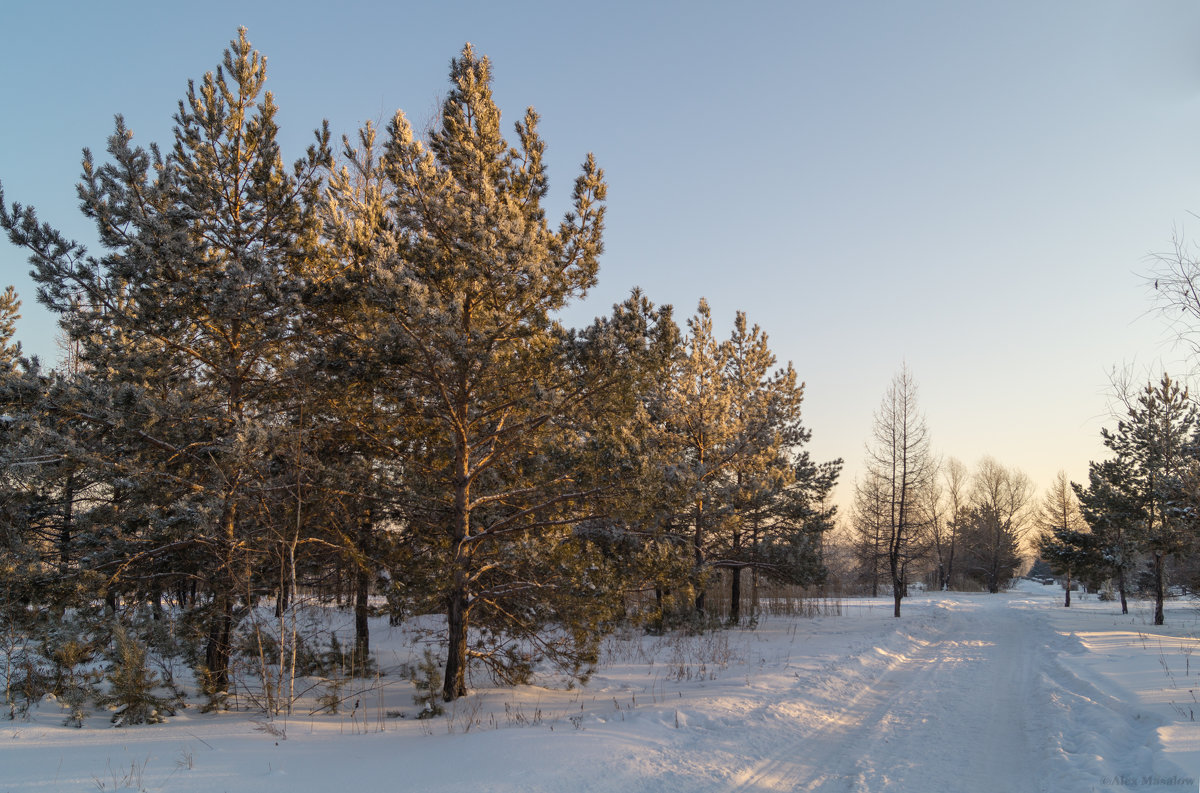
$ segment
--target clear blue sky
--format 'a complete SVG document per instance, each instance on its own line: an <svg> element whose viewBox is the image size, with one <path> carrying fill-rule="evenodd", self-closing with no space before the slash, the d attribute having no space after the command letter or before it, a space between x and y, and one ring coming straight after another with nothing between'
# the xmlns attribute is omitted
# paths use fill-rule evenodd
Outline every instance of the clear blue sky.
<svg viewBox="0 0 1200 793"><path fill-rule="evenodd" d="M1200 6L1192 2L653 2L439 3L58 3L9 3L0 30L0 175L8 200L35 205L43 218L86 243L93 235L77 211L74 190L83 146L102 153L115 113L123 113L138 142L169 142L172 115L187 83L213 68L240 24L268 59L287 160L298 156L323 117L338 135L403 108L418 126L433 115L446 86L448 62L468 40L494 60L496 94L509 128L528 104L542 113L554 206L563 207L584 154L594 151L610 182L607 246L596 291L570 317L581 323L640 285L655 302L674 304L681 324L704 295L727 331L738 308L767 331L780 360L792 360L807 387L807 417L816 458L846 457L847 469L839 500L846 500L879 399L904 360L918 381L935 448L972 464L984 453L1024 470L1043 488L1059 468L1082 480L1088 460L1104 456L1097 431L1108 420L1108 372L1114 365L1187 371L1139 276L1177 230L1200 235L1200 82ZM54 360L54 322L35 304L24 253L0 241L0 284L14 283L26 301L18 335L28 352Z"/></svg>

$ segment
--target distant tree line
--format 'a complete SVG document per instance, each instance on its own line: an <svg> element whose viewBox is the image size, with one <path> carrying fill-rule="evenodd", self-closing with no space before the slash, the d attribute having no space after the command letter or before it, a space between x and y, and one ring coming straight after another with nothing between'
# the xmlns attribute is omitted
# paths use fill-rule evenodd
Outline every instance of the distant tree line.
<svg viewBox="0 0 1200 793"><path fill-rule="evenodd" d="M759 581L813 584L823 577L822 537L834 520L829 498L842 462L813 462L804 448L811 434L801 421L803 387L791 365L778 366L765 334L738 312L729 336L717 334L705 302L681 330L668 306L656 306L639 291L582 330L562 326L559 312L595 285L603 242L606 182L590 154L573 185L570 211L553 227L542 204L549 190L537 114L530 108L506 140L491 92L491 65L468 45L450 65L451 86L436 124L424 137L398 112L381 132L369 124L335 149L324 125L302 158L287 166L276 140L275 103L265 88L265 62L241 31L217 69L186 90L169 147L139 147L119 116L102 161L85 151L79 193L83 212L95 224L102 251L94 254L40 221L32 208L0 201L0 223L13 243L30 251L39 300L60 316L66 357L50 370L24 357L12 334L20 303L10 287L0 300L0 616L10 632L36 638L64 621L83 620L91 647L147 645L170 631L215 706L230 692L235 659L249 646L280 669L300 653L293 614L302 596L346 602L355 614L354 656L365 666L370 650L368 618L382 595L392 616L444 614L444 700L466 694L470 666L485 667L501 680L522 681L541 660L585 678L604 632L626 618L660 628L672 619L710 617L704 594L719 583L732 593L729 621L742 621L743 586L756 595ZM280 622L265 636L260 615L266 606Z"/></svg>
<svg viewBox="0 0 1200 793"><path fill-rule="evenodd" d="M917 407L915 382L906 367L895 378L877 412L863 477L855 482L853 502L842 538L848 560L841 573L851 587L875 596L887 592L894 597L896 617L911 583L944 590L984 590L995 593L1006 587L1028 563L1039 561L1065 580L1065 606L1070 606L1071 587L1080 583L1097 591L1110 585L1124 613L1131 590L1154 599L1156 624L1162 624L1170 584L1195 593L1200 587L1200 427L1195 403L1185 389L1166 375L1135 393L1122 390L1126 415L1118 421L1116 431L1102 430L1103 443L1114 453L1110 459L1090 464L1088 485L1071 483L1061 471L1040 499L1027 475L984 456L973 472L955 458L939 462L931 452L924 418Z"/></svg>
<svg viewBox="0 0 1200 793"><path fill-rule="evenodd" d="M862 478L856 481L844 541L850 556L849 585L874 597L886 592L893 596L895 616L900 617L902 601L912 584L939 590L984 590L995 593L1006 587L1023 563L1022 545L1033 524L1034 487L1026 475L985 456L972 473L958 459L938 460L933 454L925 420L918 407L916 382L906 366L892 381L877 413Z"/></svg>

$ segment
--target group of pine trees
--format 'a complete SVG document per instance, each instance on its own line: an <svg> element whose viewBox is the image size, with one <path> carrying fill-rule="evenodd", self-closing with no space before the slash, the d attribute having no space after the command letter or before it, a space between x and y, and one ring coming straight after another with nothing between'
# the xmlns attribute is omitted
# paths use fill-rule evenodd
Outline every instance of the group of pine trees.
<svg viewBox="0 0 1200 793"><path fill-rule="evenodd" d="M1111 579L1124 614L1128 611L1127 598L1131 590L1148 595L1154 599L1154 624L1164 624L1164 603L1172 573L1177 584L1196 590L1200 583L1200 459L1200 425L1196 405L1185 388L1164 374L1157 383L1151 382L1126 400L1126 416L1118 421L1116 430L1102 430L1103 443L1113 453L1108 459L1089 464L1088 484L1073 484L1077 508L1064 492L1052 519L1047 519L1037 547L1043 559L1059 574L1096 586Z"/></svg>
<svg viewBox="0 0 1200 793"><path fill-rule="evenodd" d="M80 205L96 228L102 253L90 253L0 194L0 226L30 255L40 300L59 314L65 359L49 371L23 357L11 334L19 303L11 288L0 300L0 618L30 636L67 614L91 614L122 637L146 620L170 623L210 697L230 690L233 664L254 613L269 604L281 615L313 593L353 604L356 654L367 657L372 596L385 596L391 615L444 614L444 699L463 696L474 664L508 680L521 680L540 659L585 676L602 634L642 601L655 625L677 612L706 613L705 592L719 584L732 590L730 620L741 619L742 589L761 580L807 584L821 578L820 537L833 520L827 501L841 464L810 461L800 412L803 389L790 365L779 369L763 332L738 313L730 336L721 339L703 302L684 330L639 292L584 329L564 328L559 313L596 283L604 227L605 175L589 155L575 181L569 213L554 227L543 209L548 183L536 113L529 109L506 141L491 92L491 64L468 45L451 64L451 86L433 130L421 137L399 112L381 133L369 124L335 151L325 126L302 158L287 166L277 143L274 101L264 89L265 63L241 31L218 69L187 89L169 148L138 146L119 116L103 162L84 152Z"/></svg>

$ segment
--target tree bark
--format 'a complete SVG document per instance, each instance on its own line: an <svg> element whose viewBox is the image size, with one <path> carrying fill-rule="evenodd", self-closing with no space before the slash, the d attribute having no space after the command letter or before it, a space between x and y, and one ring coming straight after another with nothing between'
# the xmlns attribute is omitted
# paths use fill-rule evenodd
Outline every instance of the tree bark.
<svg viewBox="0 0 1200 793"><path fill-rule="evenodd" d="M1165 595L1165 553L1156 550L1153 554L1153 567L1155 583L1155 608L1154 625L1163 625L1165 621L1164 607Z"/></svg>
<svg viewBox="0 0 1200 793"><path fill-rule="evenodd" d="M465 585L460 585L457 581L449 596L448 609L448 653L444 676L443 699L448 702L466 695L467 691L465 683L467 656L467 636L469 601L469 593ZM456 578L460 577L456 571Z"/></svg>
<svg viewBox="0 0 1200 793"><path fill-rule="evenodd" d="M232 614L232 599L228 592L220 591L215 594L205 654L205 665L207 672L206 688L209 694L227 690L230 682L229 665L231 654Z"/></svg>
<svg viewBox="0 0 1200 793"><path fill-rule="evenodd" d="M223 570L218 571L218 580L213 582L213 597L212 610L205 654L205 664L208 676L206 686L209 692L219 692L227 689L230 681L229 668L233 620L233 578L235 574L234 550L235 546L236 508L232 502L232 496L227 494L223 519L224 561Z"/></svg>
<svg viewBox="0 0 1200 793"><path fill-rule="evenodd" d="M368 618L371 570L366 566L366 561L369 557L369 543L372 524L369 510L360 520L357 542L360 558L355 567L355 666L365 670L370 651L369 628Z"/></svg>
<svg viewBox="0 0 1200 793"><path fill-rule="evenodd" d="M704 515L702 499L697 499L696 503L695 512L693 545L696 581L696 593L694 603L695 612L699 616L703 616L705 612L705 590L700 580L705 559L704 548Z"/></svg>
<svg viewBox="0 0 1200 793"><path fill-rule="evenodd" d="M740 621L740 608L742 567L733 567L731 570L730 604L729 625L737 625Z"/></svg>
<svg viewBox="0 0 1200 793"><path fill-rule="evenodd" d="M355 628L354 664L356 668L366 669L366 662L370 653L369 626L368 618L369 614L369 608L368 604L370 575L368 570L360 565L356 575Z"/></svg>
<svg viewBox="0 0 1200 793"><path fill-rule="evenodd" d="M447 703L467 694L465 679L468 656L468 622L471 603L470 594L470 578L472 555L470 540L470 487L469 448L465 438L459 437L456 458L455 494L453 524L453 536L455 551L452 569L452 582L447 598L447 658L444 676L443 697ZM467 412L464 405L463 416Z"/></svg>

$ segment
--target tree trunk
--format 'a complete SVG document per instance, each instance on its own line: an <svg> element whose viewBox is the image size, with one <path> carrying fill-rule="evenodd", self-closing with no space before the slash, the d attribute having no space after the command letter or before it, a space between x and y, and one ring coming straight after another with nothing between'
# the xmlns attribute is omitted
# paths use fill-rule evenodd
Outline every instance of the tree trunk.
<svg viewBox="0 0 1200 793"><path fill-rule="evenodd" d="M365 564L370 557L369 546L372 527L370 511L368 510L360 520L357 542L359 558L355 567L355 665L365 670L370 650L368 614L369 616L369 590L371 571Z"/></svg>
<svg viewBox="0 0 1200 793"><path fill-rule="evenodd" d="M67 476L64 484L62 496L63 502L63 510L59 541L59 561L60 571L64 573L69 569L74 525L73 504L75 496L75 475L72 473Z"/></svg>
<svg viewBox="0 0 1200 793"><path fill-rule="evenodd" d="M1065 607L1069 608L1071 605L1071 574L1069 566L1066 570L1066 584L1065 603Z"/></svg>
<svg viewBox="0 0 1200 793"><path fill-rule="evenodd" d="M468 657L468 634L470 605L470 580L472 557L472 548L470 544L470 490L469 451L466 439L459 437L456 464L454 512L452 527L454 546L451 586L447 598L447 660L444 674L443 697L448 703L467 694L465 679Z"/></svg>
<svg viewBox="0 0 1200 793"><path fill-rule="evenodd" d="M752 623L756 624L760 613L759 579L757 567L751 569L751 611L750 618Z"/></svg>
<svg viewBox="0 0 1200 793"><path fill-rule="evenodd" d="M1128 608L1124 567L1118 569L1118 587L1121 605L1121 612L1124 616L1128 614Z"/></svg>
<svg viewBox="0 0 1200 793"><path fill-rule="evenodd" d="M205 687L209 694L227 690L230 682L229 665L231 654L232 614L232 599L227 592L222 591L215 594L205 654L205 665L207 672Z"/></svg>
<svg viewBox="0 0 1200 793"><path fill-rule="evenodd" d="M759 582L758 578L759 548L759 533L758 518L756 513L753 525L751 542L752 558L755 564L751 569L751 609L750 618L753 623L757 623L759 612Z"/></svg>
<svg viewBox="0 0 1200 793"><path fill-rule="evenodd" d="M1157 550L1153 555L1153 567L1155 583L1155 608L1154 625L1163 625L1165 621L1164 609L1165 593L1165 554Z"/></svg>
<svg viewBox="0 0 1200 793"><path fill-rule="evenodd" d="M733 567L731 571L730 604L729 625L737 625L740 621L740 608L742 567Z"/></svg>
<svg viewBox="0 0 1200 793"><path fill-rule="evenodd" d="M694 549L695 575L697 591L694 602L694 607L697 615L703 616L705 612L705 591L701 581L701 575L705 558L704 547L703 500L697 498L695 512L693 545Z"/></svg>
<svg viewBox="0 0 1200 793"><path fill-rule="evenodd" d="M466 695L465 677L467 658L468 592L465 585L456 585L450 593L448 605L448 652L444 676L443 699L448 702Z"/></svg>
<svg viewBox="0 0 1200 793"><path fill-rule="evenodd" d="M275 611L275 618L282 617L288 607L288 595L289 589L286 584L282 584L278 590Z"/></svg>
<svg viewBox="0 0 1200 793"><path fill-rule="evenodd" d="M226 493L226 504L222 518L224 566L217 574L219 580L213 581L213 600L205 656L205 664L207 672L206 688L209 693L227 690L230 682L229 668L232 635L234 578L236 565L234 559L236 520L236 508L233 503L231 494Z"/></svg>
<svg viewBox="0 0 1200 793"><path fill-rule="evenodd" d="M355 606L355 632L354 667L365 670L370 651L368 609L370 575L368 570L360 565L357 570L356 579Z"/></svg>
<svg viewBox="0 0 1200 793"><path fill-rule="evenodd" d="M894 603L894 618L900 618L901 614L901 602L903 594L901 576L898 567L898 560L893 552L889 561L892 581L892 587Z"/></svg>

